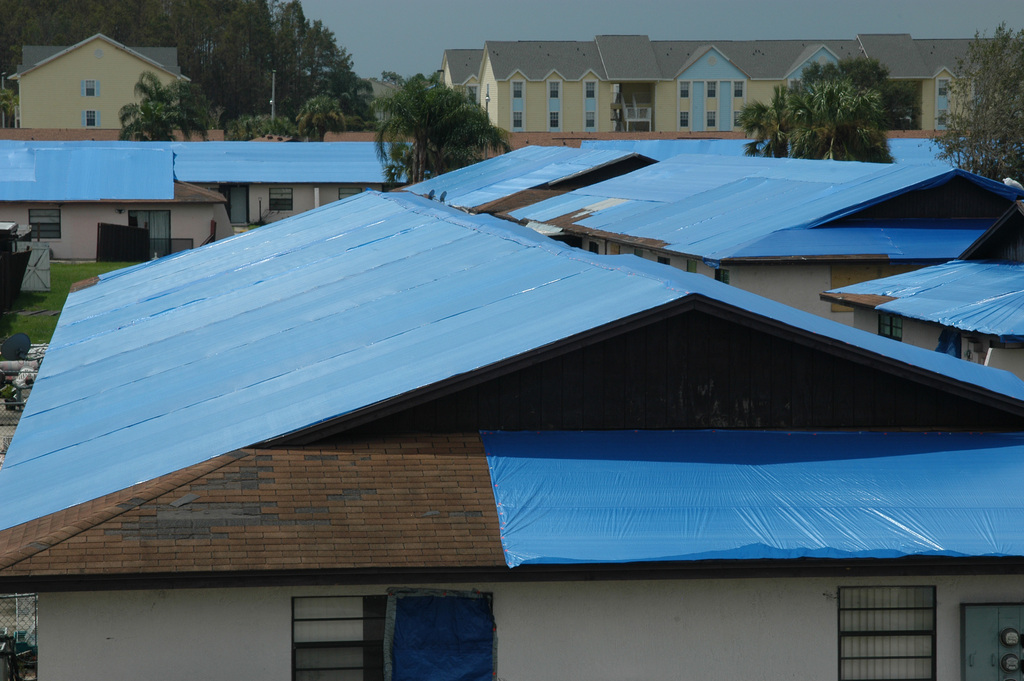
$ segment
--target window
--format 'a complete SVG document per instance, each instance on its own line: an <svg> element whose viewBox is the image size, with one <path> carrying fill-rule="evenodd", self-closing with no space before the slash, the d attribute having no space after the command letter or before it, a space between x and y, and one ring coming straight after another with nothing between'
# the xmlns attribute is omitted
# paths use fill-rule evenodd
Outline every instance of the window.
<svg viewBox="0 0 1024 681"><path fill-rule="evenodd" d="M512 126L515 131L522 130L523 126L523 113L520 111L515 111L512 115Z"/></svg>
<svg viewBox="0 0 1024 681"><path fill-rule="evenodd" d="M513 81L511 85L512 85L512 99L522 99L523 95L523 81Z"/></svg>
<svg viewBox="0 0 1024 681"><path fill-rule="evenodd" d="M840 587L838 602L839 628L839 681L902 680L935 680L935 586L911 586L906 587Z"/></svg>
<svg viewBox="0 0 1024 681"><path fill-rule="evenodd" d="M594 241L589 241L588 248L589 252L596 254L600 254L600 248L599 243Z"/></svg>
<svg viewBox="0 0 1024 681"><path fill-rule="evenodd" d="M342 199L361 193L362 189L356 186L344 186L338 188L338 200Z"/></svg>
<svg viewBox="0 0 1024 681"><path fill-rule="evenodd" d="M697 261L692 259L686 259L686 271L690 273L697 273Z"/></svg>
<svg viewBox="0 0 1024 681"><path fill-rule="evenodd" d="M709 98L715 98L717 95L717 81L708 81L706 85L706 96Z"/></svg>
<svg viewBox="0 0 1024 681"><path fill-rule="evenodd" d="M95 110L82 110L82 127L99 127L100 123L100 112Z"/></svg>
<svg viewBox="0 0 1024 681"><path fill-rule="evenodd" d="M949 79L938 79L938 88L937 92L939 97L944 97L948 96Z"/></svg>
<svg viewBox="0 0 1024 681"><path fill-rule="evenodd" d="M679 113L679 127L689 127L689 112L684 111Z"/></svg>
<svg viewBox="0 0 1024 681"><path fill-rule="evenodd" d="M740 114L741 112L737 110L733 112L733 127L741 127L740 120Z"/></svg>
<svg viewBox="0 0 1024 681"><path fill-rule="evenodd" d="M98 97L100 89L98 80L87 79L81 81L81 96L86 97Z"/></svg>
<svg viewBox="0 0 1024 681"><path fill-rule="evenodd" d="M638 247L634 247L633 252L635 256L643 258L643 249Z"/></svg>
<svg viewBox="0 0 1024 681"><path fill-rule="evenodd" d="M660 264L666 265L670 265L671 261L669 257L661 256L657 256L657 262Z"/></svg>
<svg viewBox="0 0 1024 681"><path fill-rule="evenodd" d="M894 315L884 314L879 314L878 319L878 335L900 341L902 340L902 318Z"/></svg>
<svg viewBox="0 0 1024 681"><path fill-rule="evenodd" d="M269 190L269 210L274 211L293 211L293 201L292 188L288 187L271 187Z"/></svg>
<svg viewBox="0 0 1024 681"><path fill-rule="evenodd" d="M588 99L592 99L596 97L596 82L592 81L587 81L585 84L585 97Z"/></svg>
<svg viewBox="0 0 1024 681"><path fill-rule="evenodd" d="M725 284L730 284L730 272L726 269L719 268L715 270L715 280Z"/></svg>
<svg viewBox="0 0 1024 681"><path fill-rule="evenodd" d="M717 111L713 110L706 111L706 124L708 129L712 129L716 128L717 124Z"/></svg>
<svg viewBox="0 0 1024 681"><path fill-rule="evenodd" d="M558 99L560 96L560 81L549 81L549 99Z"/></svg>
<svg viewBox="0 0 1024 681"><path fill-rule="evenodd" d="M473 103L478 103L478 87L475 85L467 86L467 96Z"/></svg>
<svg viewBox="0 0 1024 681"><path fill-rule="evenodd" d="M679 81L679 98L688 98L690 95L690 81Z"/></svg>
<svg viewBox="0 0 1024 681"><path fill-rule="evenodd" d="M549 113L549 128L555 130L559 128L559 112L553 111Z"/></svg>
<svg viewBox="0 0 1024 681"><path fill-rule="evenodd" d="M358 680L363 681L382 681L384 677L383 664L384 627L387 604L387 596L357 596L353 597L293 597L292 629L293 677L296 681Z"/></svg>
<svg viewBox="0 0 1024 681"><path fill-rule="evenodd" d="M37 239L61 239L61 214L60 209L29 209L29 222L32 232L32 238Z"/></svg>
<svg viewBox="0 0 1024 681"><path fill-rule="evenodd" d="M591 111L585 112L585 128L592 129L596 127L596 113Z"/></svg>
<svg viewBox="0 0 1024 681"><path fill-rule="evenodd" d="M734 81L733 83L734 95L733 93L734 98L742 98L744 95L744 81Z"/></svg>

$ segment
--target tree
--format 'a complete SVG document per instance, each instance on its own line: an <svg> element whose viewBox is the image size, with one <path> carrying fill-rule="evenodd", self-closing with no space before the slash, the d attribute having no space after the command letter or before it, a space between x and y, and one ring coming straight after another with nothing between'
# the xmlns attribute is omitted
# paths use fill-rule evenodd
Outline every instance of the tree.
<svg viewBox="0 0 1024 681"><path fill-rule="evenodd" d="M318 141L322 141L327 131L343 131L346 127L346 120L337 100L327 95L319 95L306 101L301 108L296 119L299 134L309 137L309 133L313 133Z"/></svg>
<svg viewBox="0 0 1024 681"><path fill-rule="evenodd" d="M968 49L966 57L959 61L956 77L950 85L950 107L947 117L947 131L935 140L941 150L939 157L950 161L957 167L997 180L1009 178L1024 182L1024 92L1024 30L1014 32L1001 23L991 38L976 34Z"/></svg>
<svg viewBox="0 0 1024 681"><path fill-rule="evenodd" d="M822 81L848 79L862 92L877 91L881 99L881 104L884 111L886 129L902 130L918 128L920 118L920 83L894 80L889 77L889 69L877 59L862 57L849 57L841 60L837 63L811 63L802 71L800 83L796 88L798 92L802 92Z"/></svg>
<svg viewBox="0 0 1024 681"><path fill-rule="evenodd" d="M13 127L15 118L15 109L18 104L18 97L15 90L9 88L0 89L0 109L3 113L4 125L6 126Z"/></svg>
<svg viewBox="0 0 1024 681"><path fill-rule="evenodd" d="M202 139L207 139L207 131L213 122L209 105L201 94L188 81L176 80L167 85L163 84L153 72L147 71L142 73L134 89L139 101L130 103L121 108L119 115L122 128L119 138L127 140L145 140L154 141L175 139L176 129L186 140L198 134Z"/></svg>
<svg viewBox="0 0 1024 681"><path fill-rule="evenodd" d="M272 119L268 114L258 116L250 115L240 116L229 123L226 129L226 139L234 141L245 141L263 137L268 135L286 137L294 137L297 133L296 124L289 119L281 116Z"/></svg>
<svg viewBox="0 0 1024 681"><path fill-rule="evenodd" d="M390 173L394 176L403 176L410 183L422 182L425 178L477 162L492 152L504 152L510 149L506 132L491 123L486 112L459 92L444 85L435 74L429 79L421 75L410 78L400 90L374 101L373 108L380 118L375 138L378 156L384 164L391 166Z"/></svg>
<svg viewBox="0 0 1024 681"><path fill-rule="evenodd" d="M755 139L745 145L745 153L749 156L763 156L781 158L789 156L789 136L792 125L788 97L788 91L784 86L778 85L774 89L772 98L768 104L757 101L749 103L742 108L739 115L739 123L746 135Z"/></svg>
<svg viewBox="0 0 1024 681"><path fill-rule="evenodd" d="M885 125L885 115L879 94L872 90L861 92L849 79L821 81L811 86L805 92L790 96L790 105L793 123L790 152L792 157L799 158L877 162L893 162L889 151Z"/></svg>

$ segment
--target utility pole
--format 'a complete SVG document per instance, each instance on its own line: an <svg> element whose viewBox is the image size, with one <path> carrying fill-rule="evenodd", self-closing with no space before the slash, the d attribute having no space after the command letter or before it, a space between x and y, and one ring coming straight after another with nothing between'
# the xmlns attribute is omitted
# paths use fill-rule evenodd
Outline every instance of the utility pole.
<svg viewBox="0 0 1024 681"><path fill-rule="evenodd" d="M6 105L0 105L0 128L6 128ZM0 73L0 92L5 91L6 72ZM0 95L0 102L3 98L3 95Z"/></svg>
<svg viewBox="0 0 1024 681"><path fill-rule="evenodd" d="M271 106L271 116L272 120L276 119L276 69L272 71L272 93L270 102Z"/></svg>

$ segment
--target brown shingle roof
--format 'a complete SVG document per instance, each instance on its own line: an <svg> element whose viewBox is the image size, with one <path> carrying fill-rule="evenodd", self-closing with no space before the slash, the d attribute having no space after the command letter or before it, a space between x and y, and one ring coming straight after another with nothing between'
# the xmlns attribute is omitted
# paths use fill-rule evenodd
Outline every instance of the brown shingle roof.
<svg viewBox="0 0 1024 681"><path fill-rule="evenodd" d="M330 449L250 450L229 454L121 492L0 532L0 578L275 570L368 568L499 567L504 563L488 468L478 433L358 439Z"/></svg>

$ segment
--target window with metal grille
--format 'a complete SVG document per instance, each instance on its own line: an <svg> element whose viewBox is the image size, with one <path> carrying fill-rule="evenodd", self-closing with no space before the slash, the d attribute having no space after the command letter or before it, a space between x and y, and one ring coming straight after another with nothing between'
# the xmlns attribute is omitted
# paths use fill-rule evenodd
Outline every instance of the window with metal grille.
<svg viewBox="0 0 1024 681"><path fill-rule="evenodd" d="M913 680L918 681L934 681L935 675L935 586L906 586L902 587L840 587L838 603L839 631L839 681Z"/></svg>
<svg viewBox="0 0 1024 681"><path fill-rule="evenodd" d="M293 677L295 681L382 681L384 677L383 664L383 651L387 596L313 597L297 597L292 599L293 611L292 625Z"/></svg>
<svg viewBox="0 0 1024 681"><path fill-rule="evenodd" d="M884 337L890 338L895 340L902 341L902 318L894 315L886 314L879 314L878 319L878 334Z"/></svg>
<svg viewBox="0 0 1024 681"><path fill-rule="evenodd" d="M29 221L32 231L32 238L37 239L61 239L61 213L60 209L29 209Z"/></svg>
<svg viewBox="0 0 1024 681"><path fill-rule="evenodd" d="M293 203L292 188L288 187L271 187L269 190L269 209L272 211L289 211L293 210Z"/></svg>

